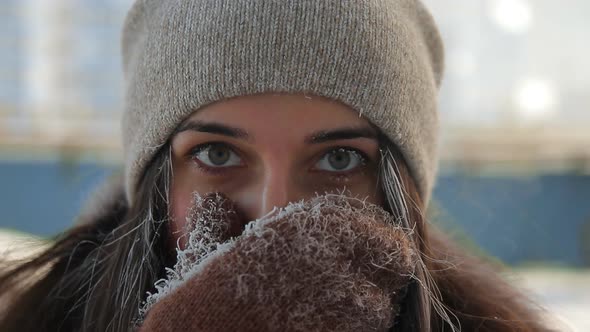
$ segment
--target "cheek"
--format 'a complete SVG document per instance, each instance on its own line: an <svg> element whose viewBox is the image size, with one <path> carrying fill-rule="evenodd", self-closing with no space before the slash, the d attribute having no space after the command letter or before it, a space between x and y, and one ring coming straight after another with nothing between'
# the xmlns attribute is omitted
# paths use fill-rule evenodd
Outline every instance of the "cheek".
<svg viewBox="0 0 590 332"><path fill-rule="evenodd" d="M367 185L363 188L360 188L357 192L353 192L353 194L366 198L367 202L384 207L384 196L381 189L379 185Z"/></svg>
<svg viewBox="0 0 590 332"><path fill-rule="evenodd" d="M183 189L173 185L171 189L170 202L169 240L173 249L177 246L177 241L184 233L188 211L191 205L192 197L192 192ZM185 246L184 240L179 243L182 250Z"/></svg>
<svg viewBox="0 0 590 332"><path fill-rule="evenodd" d="M371 179L371 183L369 187L370 193L370 198L372 201L372 203L383 207L385 204L385 196L383 192L381 184L379 183L378 176L377 178L376 176Z"/></svg>
<svg viewBox="0 0 590 332"><path fill-rule="evenodd" d="M356 181L347 186L353 196L360 197L375 205L384 206L384 196L377 175L376 177L377 171L368 171L362 174L359 181Z"/></svg>

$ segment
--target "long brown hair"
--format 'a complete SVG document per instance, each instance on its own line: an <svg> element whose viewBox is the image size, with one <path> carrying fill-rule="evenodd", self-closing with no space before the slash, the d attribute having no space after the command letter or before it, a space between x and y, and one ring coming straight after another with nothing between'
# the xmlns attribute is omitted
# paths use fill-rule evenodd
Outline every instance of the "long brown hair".
<svg viewBox="0 0 590 332"><path fill-rule="evenodd" d="M157 280L165 276L165 268L173 265L174 257L166 248L169 184L172 179L170 149L167 145L155 158L143 177L136 194L136 206L127 206L121 183L94 214L81 218L76 226L56 238L53 244L42 253L23 262L6 264L0 274L0 331L132 331L140 305ZM421 260L413 281L408 287L402 306L401 313L392 329L396 331L546 331L538 311L524 296L506 282L494 271L494 267L466 254L427 221L419 192L400 154L389 140L382 138L382 158L380 168L380 181L387 200L385 208L414 231L413 238Z"/></svg>
<svg viewBox="0 0 590 332"><path fill-rule="evenodd" d="M137 191L137 205L131 207L127 205L120 175L111 180L111 187L105 190L105 197L91 207L94 212L83 214L75 226L55 238L52 245L39 255L22 262L5 262L0 277L0 308L4 309L0 314L0 331L128 331L142 301L157 279L164 275L164 267L173 264L170 253L165 249L167 206L167 190L171 172L170 157L160 152L146 172Z"/></svg>
<svg viewBox="0 0 590 332"><path fill-rule="evenodd" d="M500 274L502 266L471 255L457 245L426 218L422 200L414 181L400 154L393 145L386 140L382 140L386 146L382 155L381 172L385 172L384 181L397 181L397 183L385 183L384 189L389 200L388 206L398 206L398 216L400 209L405 209L409 226L415 229L414 240L421 257L414 282L410 285L398 320L392 330L400 331L553 331L544 320L544 310L529 299L527 295L508 283ZM387 193L397 186L397 190ZM397 203L391 203L397 198Z"/></svg>

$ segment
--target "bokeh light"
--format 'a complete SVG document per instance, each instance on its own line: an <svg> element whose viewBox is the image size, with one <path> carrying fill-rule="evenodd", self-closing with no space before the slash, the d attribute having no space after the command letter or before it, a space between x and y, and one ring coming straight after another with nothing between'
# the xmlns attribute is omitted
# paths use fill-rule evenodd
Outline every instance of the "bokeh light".
<svg viewBox="0 0 590 332"><path fill-rule="evenodd" d="M545 119L554 114L556 105L558 101L558 94L557 87L553 84L551 80L540 78L529 78L522 81L516 89L516 100L520 114L527 120L536 120Z"/></svg>
<svg viewBox="0 0 590 332"><path fill-rule="evenodd" d="M526 0L490 0L489 4L490 6L490 15L492 19L499 27L508 32L513 33L524 33L529 29L533 21L533 15L530 3Z"/></svg>

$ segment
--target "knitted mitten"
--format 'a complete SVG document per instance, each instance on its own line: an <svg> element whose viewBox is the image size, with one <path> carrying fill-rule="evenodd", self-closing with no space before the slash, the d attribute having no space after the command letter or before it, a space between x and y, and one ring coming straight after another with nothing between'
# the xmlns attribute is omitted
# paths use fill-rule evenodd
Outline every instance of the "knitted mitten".
<svg viewBox="0 0 590 332"><path fill-rule="evenodd" d="M400 227L392 216L379 207L360 200L339 195L326 195L291 204L269 216L250 222L238 237L227 239L227 233L233 228L236 217L228 200L220 194L214 194L203 199L199 198L191 218L191 229L184 249L179 249L179 260L165 281L158 283L158 293L150 295L143 310L146 315L139 331L373 331L385 331L390 328L399 309L396 304L401 292L411 279L417 258L408 230Z"/></svg>

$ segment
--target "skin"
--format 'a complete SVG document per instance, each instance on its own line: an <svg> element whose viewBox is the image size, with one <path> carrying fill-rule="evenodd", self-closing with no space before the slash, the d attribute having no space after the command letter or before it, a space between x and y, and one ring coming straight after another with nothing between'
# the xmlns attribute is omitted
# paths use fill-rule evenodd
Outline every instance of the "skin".
<svg viewBox="0 0 590 332"><path fill-rule="evenodd" d="M346 190L347 194L363 198L372 203L382 205L383 196L378 186L377 169L379 153L375 127L353 110L343 104L321 97L313 96L278 94L261 94L228 99L208 105L195 112L178 127L171 140L172 151L173 179L171 187L171 240L175 243L183 232L194 192L202 196L211 192L222 192L232 200L241 216L248 221L262 217L276 207L282 207L293 201L310 198L318 194ZM351 134L338 137L328 137L320 133L356 129ZM228 127L234 131L220 130L220 127Z"/></svg>

